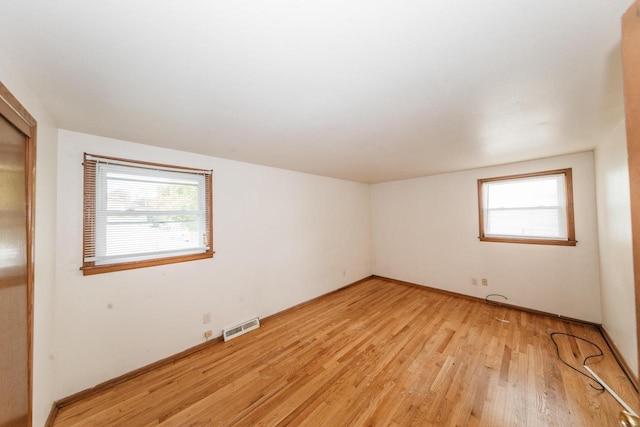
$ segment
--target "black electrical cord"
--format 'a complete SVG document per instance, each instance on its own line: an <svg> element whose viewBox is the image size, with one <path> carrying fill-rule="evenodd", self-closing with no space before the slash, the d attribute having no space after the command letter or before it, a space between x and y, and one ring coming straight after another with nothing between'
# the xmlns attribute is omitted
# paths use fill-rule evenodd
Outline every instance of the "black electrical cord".
<svg viewBox="0 0 640 427"><path fill-rule="evenodd" d="M505 298L503 299L507 300L509 299L505 296L500 294L488 294L485 298L485 302L489 304L500 306L502 306L504 305L499 302L494 300L490 300L489 297L495 296Z"/></svg>
<svg viewBox="0 0 640 427"><path fill-rule="evenodd" d="M567 366L592 381L596 383L600 387L594 387L593 384L588 384L594 389L602 392L606 390L605 389L600 382L591 376L592 375L587 374L571 365L567 362L561 357L559 347L557 343L554 338L555 335L562 335L575 338L587 343L597 348L599 352L598 354L593 354L586 357L581 365L586 365L587 361L592 358L596 357L600 357L604 355L602 349L596 344L586 339L572 334L560 332L552 332L550 335L551 340L555 346L557 355L560 360Z"/></svg>

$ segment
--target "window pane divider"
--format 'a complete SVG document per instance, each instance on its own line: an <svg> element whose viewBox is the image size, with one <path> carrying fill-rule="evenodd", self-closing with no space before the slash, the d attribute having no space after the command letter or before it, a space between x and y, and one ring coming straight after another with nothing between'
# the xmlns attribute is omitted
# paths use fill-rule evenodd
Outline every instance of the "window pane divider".
<svg viewBox="0 0 640 427"><path fill-rule="evenodd" d="M489 211L519 211L542 210L553 210L562 209L565 207L557 204L552 206L530 206L514 207L510 207L492 208L486 209Z"/></svg>
<svg viewBox="0 0 640 427"><path fill-rule="evenodd" d="M198 210L188 211L166 211L158 210L160 211L142 210L131 211L113 210L106 210L101 213L102 216L151 216L174 215L195 215L200 214L203 212Z"/></svg>

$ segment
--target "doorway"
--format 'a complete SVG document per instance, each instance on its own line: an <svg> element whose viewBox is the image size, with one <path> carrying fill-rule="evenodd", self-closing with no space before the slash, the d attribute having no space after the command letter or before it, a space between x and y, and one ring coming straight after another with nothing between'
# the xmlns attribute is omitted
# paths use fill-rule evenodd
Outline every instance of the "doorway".
<svg viewBox="0 0 640 427"><path fill-rule="evenodd" d="M27 426L31 425L32 341L33 259L33 216L35 145L36 123L4 86L0 82L0 344L0 426Z"/></svg>

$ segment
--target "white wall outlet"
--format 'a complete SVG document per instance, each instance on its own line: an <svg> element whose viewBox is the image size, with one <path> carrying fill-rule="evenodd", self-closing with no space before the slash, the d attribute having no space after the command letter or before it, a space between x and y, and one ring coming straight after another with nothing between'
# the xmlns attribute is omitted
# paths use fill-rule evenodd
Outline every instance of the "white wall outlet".
<svg viewBox="0 0 640 427"><path fill-rule="evenodd" d="M488 286L488 279L484 278L482 278L482 282L481 280L482 286Z"/></svg>
<svg viewBox="0 0 640 427"><path fill-rule="evenodd" d="M478 282L476 278L472 278L471 280L471 284L474 286L477 286L478 284Z"/></svg>
<svg viewBox="0 0 640 427"><path fill-rule="evenodd" d="M211 313L207 313L203 314L203 324L206 324L211 322Z"/></svg>
<svg viewBox="0 0 640 427"><path fill-rule="evenodd" d="M208 330L204 332L204 338L208 340L208 339L212 337L212 330Z"/></svg>

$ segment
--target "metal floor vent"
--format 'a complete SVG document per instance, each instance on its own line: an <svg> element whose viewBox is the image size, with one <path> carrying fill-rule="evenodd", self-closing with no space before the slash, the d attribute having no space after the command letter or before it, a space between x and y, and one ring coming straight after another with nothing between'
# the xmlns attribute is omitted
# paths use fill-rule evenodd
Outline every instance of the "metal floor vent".
<svg viewBox="0 0 640 427"><path fill-rule="evenodd" d="M239 325L229 328L223 330L223 338L225 342L231 339L258 328L260 327L260 323L259 318L255 318L247 321Z"/></svg>

